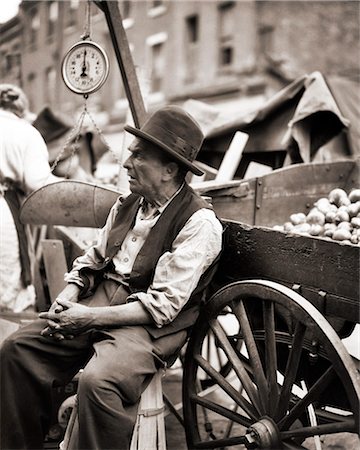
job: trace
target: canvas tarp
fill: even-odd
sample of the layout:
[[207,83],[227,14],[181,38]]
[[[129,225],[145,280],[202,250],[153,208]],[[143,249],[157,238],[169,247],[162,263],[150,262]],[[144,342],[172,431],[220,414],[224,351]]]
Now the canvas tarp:
[[[196,108],[191,100],[191,111],[204,127],[205,136],[204,147],[213,147],[215,152],[225,152],[235,132],[239,130],[249,134],[249,139],[243,153],[247,153],[286,150],[290,147],[290,143],[296,142],[302,162],[309,162],[320,158],[327,159],[355,158],[360,156],[360,148],[359,131],[355,125],[359,123],[360,113],[360,92],[358,83],[346,79],[333,77],[324,77],[320,72],[314,72],[309,75],[305,75],[296,80],[265,101],[263,106],[248,114],[231,117],[218,111],[212,105],[207,119],[206,108],[203,103]],[[196,109],[201,112],[197,118]],[[323,148],[327,150],[320,152]]]

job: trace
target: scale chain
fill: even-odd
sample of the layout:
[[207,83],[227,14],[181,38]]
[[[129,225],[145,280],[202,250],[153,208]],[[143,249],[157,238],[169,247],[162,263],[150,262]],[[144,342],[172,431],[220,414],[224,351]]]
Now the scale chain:
[[108,151],[110,151],[121,168],[123,167],[122,161],[116,153],[112,149],[106,140],[104,135],[101,129],[99,128],[90,112],[87,107],[87,95],[84,95],[85,102],[84,104],[84,108],[80,115],[78,120],[65,142],[61,150],[51,166],[51,172],[53,172],[61,159],[66,149],[71,145],[71,153],[69,157],[69,163],[65,178],[69,178],[69,173],[71,166],[72,160],[75,154],[79,150],[78,142],[81,136],[81,132],[82,130],[85,117],[88,116],[91,122],[103,143]]

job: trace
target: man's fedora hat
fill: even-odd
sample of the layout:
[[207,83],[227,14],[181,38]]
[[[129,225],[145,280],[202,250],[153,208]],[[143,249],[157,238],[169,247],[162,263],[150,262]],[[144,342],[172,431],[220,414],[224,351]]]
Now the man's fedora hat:
[[65,142],[65,135],[68,136],[70,132],[73,128],[73,124],[67,117],[59,113],[55,113],[47,106],[41,110],[36,118],[33,123],[33,125],[40,133],[44,139],[47,145],[48,144],[57,139],[63,137]]
[[135,128],[129,125],[125,125],[124,129],[135,136],[146,140],[154,144],[166,152],[178,162],[185,166],[192,172],[197,175],[201,175],[204,173],[193,163],[201,147],[204,137],[202,132],[196,121],[184,110],[177,106],[170,105],[159,109],[153,113],[140,129]]

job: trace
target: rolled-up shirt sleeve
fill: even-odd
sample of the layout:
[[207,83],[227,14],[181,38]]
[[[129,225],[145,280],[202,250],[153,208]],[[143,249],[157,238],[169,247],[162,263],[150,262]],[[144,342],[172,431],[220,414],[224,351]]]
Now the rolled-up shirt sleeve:
[[222,225],[211,209],[200,209],[191,216],[173,243],[172,249],[161,256],[157,264],[152,284],[146,292],[140,292],[130,295],[127,301],[139,300],[152,317],[156,326],[160,328],[164,325],[173,321],[189,299],[204,272],[214,261],[220,252],[222,245]]

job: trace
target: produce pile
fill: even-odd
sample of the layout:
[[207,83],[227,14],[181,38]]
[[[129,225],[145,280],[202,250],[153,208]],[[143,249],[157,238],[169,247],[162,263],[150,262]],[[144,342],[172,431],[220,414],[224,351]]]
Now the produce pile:
[[272,228],[290,233],[303,234],[322,237],[351,244],[360,245],[360,189],[353,189],[348,195],[343,189],[337,188],[331,191],[328,196],[317,200],[307,215],[303,213],[295,213],[291,215],[288,222],[281,226],[277,225]]

